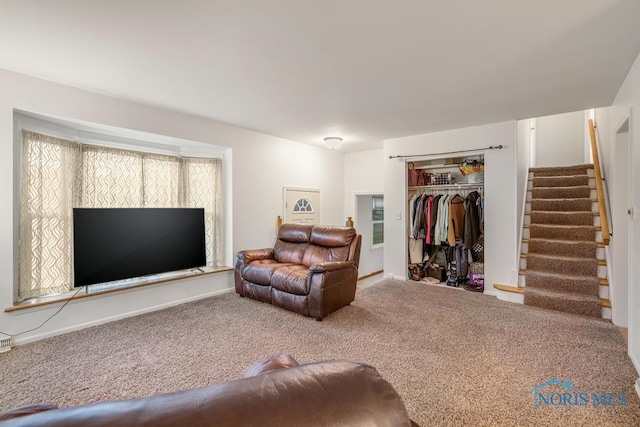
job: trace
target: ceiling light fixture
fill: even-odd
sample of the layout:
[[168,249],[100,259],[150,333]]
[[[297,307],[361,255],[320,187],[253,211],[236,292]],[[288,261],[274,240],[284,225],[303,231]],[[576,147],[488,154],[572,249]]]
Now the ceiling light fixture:
[[324,138],[324,141],[328,148],[329,148],[333,149],[338,147],[342,141],[343,139],[339,137],[328,137]]

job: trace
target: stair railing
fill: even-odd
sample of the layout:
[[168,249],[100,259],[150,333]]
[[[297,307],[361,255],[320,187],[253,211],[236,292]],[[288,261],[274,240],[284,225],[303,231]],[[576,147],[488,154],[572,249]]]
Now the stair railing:
[[602,238],[604,246],[608,246],[610,241],[608,214],[603,186],[603,180],[601,172],[601,168],[594,124],[593,119],[589,119],[588,124],[594,168],[595,179],[598,207],[600,218],[600,224],[602,232]]

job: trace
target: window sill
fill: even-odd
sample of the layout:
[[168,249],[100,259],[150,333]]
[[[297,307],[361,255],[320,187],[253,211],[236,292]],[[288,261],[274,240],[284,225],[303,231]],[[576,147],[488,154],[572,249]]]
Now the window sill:
[[16,303],[11,307],[4,308],[4,312],[11,312],[54,304],[67,301],[71,299],[76,300],[120,291],[133,289],[190,278],[197,277],[231,271],[233,271],[233,267],[202,267],[206,270],[203,272],[198,272],[191,270],[184,270],[148,276],[134,279],[130,279],[104,284],[91,285],[80,291],[74,296],[75,290],[55,295],[31,298]]
[[370,251],[371,250],[383,249],[384,248],[384,244],[375,244],[377,245],[373,245],[370,247]]

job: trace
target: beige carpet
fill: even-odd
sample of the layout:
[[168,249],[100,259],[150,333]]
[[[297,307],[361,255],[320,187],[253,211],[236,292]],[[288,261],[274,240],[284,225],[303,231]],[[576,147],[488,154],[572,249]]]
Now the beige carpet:
[[[402,396],[412,418],[423,426],[438,425],[640,425],[640,401],[632,386],[636,377],[623,340],[615,326],[603,320],[503,302],[489,296],[413,282],[386,280],[357,292],[355,302],[324,319],[323,323],[230,293],[24,345],[1,355],[0,409],[31,403],[50,403],[65,406],[108,399],[130,398],[211,384],[240,377],[247,366],[264,355],[283,352],[291,354],[302,363],[331,359],[348,359],[372,364]],[[578,393],[623,393],[629,404],[621,406],[542,406],[534,409],[532,388],[552,378],[571,382]],[[553,384],[546,391],[564,392]]]

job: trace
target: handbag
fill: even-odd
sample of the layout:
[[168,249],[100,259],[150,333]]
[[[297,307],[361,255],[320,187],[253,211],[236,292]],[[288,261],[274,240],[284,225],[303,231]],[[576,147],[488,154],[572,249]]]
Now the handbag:
[[409,169],[408,170],[408,184],[410,187],[419,186],[426,186],[426,179],[424,171],[419,169],[415,169],[415,166],[413,162],[409,162],[408,165]]

